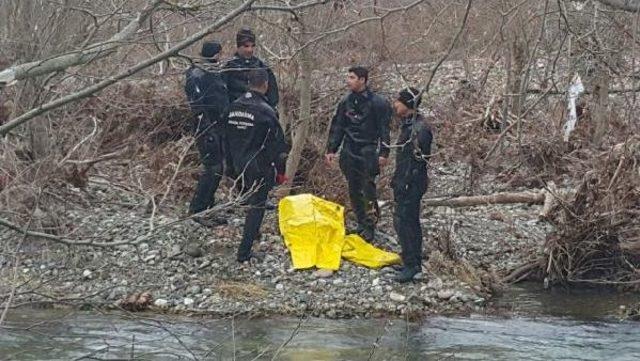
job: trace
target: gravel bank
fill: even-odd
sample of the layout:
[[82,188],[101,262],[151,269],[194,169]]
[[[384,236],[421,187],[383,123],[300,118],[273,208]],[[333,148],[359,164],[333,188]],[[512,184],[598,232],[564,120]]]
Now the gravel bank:
[[[296,271],[291,268],[290,258],[277,229],[276,212],[268,212],[262,230],[262,239],[253,247],[266,254],[262,260],[248,265],[238,265],[234,257],[241,233],[243,214],[241,210],[229,211],[229,225],[209,230],[189,220],[164,228],[142,243],[103,249],[46,244],[41,240],[29,240],[22,246],[16,282],[20,285],[12,304],[23,305],[61,303],[112,306],[128,294],[147,291],[153,296],[154,308],[167,312],[200,312],[218,316],[234,314],[257,315],[294,315],[307,314],[331,318],[393,315],[479,312],[491,295],[490,276],[516,266],[541,243],[549,227],[536,220],[537,206],[512,205],[450,209],[442,207],[424,209],[422,221],[427,235],[426,249],[433,255],[425,265],[422,280],[408,285],[399,285],[392,281],[393,269],[372,270],[343,261],[340,271],[327,278],[320,278],[311,270]],[[71,206],[61,211],[70,224],[80,230],[90,230],[104,241],[134,240],[147,234],[149,222],[148,206],[135,206],[142,201],[137,195],[115,189],[96,179],[83,191],[68,188],[68,199],[91,206],[92,212]],[[436,165],[431,189],[426,196],[460,193],[465,167]],[[378,245],[390,250],[399,251],[391,224],[391,207],[384,207],[380,228],[384,234]],[[13,282],[14,258],[5,253],[0,257],[1,294],[7,295]],[[154,216],[156,226],[179,219],[181,211],[172,211]],[[2,229],[2,238],[16,240],[16,235]],[[490,186],[482,191],[500,190],[489,180],[485,180]]]

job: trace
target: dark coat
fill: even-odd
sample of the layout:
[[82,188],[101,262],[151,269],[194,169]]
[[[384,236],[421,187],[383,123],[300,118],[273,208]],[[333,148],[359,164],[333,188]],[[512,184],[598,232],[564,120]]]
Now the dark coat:
[[328,153],[336,153],[342,145],[342,155],[360,157],[364,148],[376,147],[378,151],[373,154],[388,158],[389,153],[390,133],[389,124],[392,113],[390,104],[382,97],[367,89],[360,93],[351,92],[339,103],[336,113],[332,119],[327,148]]
[[428,180],[427,165],[427,160],[430,155],[433,136],[431,128],[426,122],[425,118],[420,114],[403,118],[399,136],[396,145],[399,147],[396,154],[396,166],[392,181],[392,187],[396,190],[401,190],[415,184],[417,188],[426,190]]
[[253,176],[268,175],[275,166],[278,174],[284,174],[285,170],[286,155],[289,151],[289,147],[285,140],[283,131],[278,121],[277,115],[273,108],[268,104],[265,96],[257,92],[250,91],[232,103],[229,108],[226,124],[227,162],[230,169],[229,175],[236,178],[245,170]]
[[185,92],[191,108],[199,124],[196,124],[198,131],[206,129],[217,131],[226,110],[229,104],[227,91],[226,80],[220,71],[206,69],[197,65],[192,65],[186,72]]

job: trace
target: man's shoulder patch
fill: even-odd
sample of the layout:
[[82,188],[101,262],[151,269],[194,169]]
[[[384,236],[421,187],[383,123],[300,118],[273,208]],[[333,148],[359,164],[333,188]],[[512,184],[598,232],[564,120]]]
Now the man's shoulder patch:
[[243,130],[255,126],[254,122],[255,120],[255,115],[249,112],[241,110],[234,110],[229,113],[228,118],[228,124],[235,127],[236,129]]
[[249,119],[253,121],[255,119],[255,115],[249,112],[241,110],[234,110],[230,112],[228,116],[230,118],[244,118]]

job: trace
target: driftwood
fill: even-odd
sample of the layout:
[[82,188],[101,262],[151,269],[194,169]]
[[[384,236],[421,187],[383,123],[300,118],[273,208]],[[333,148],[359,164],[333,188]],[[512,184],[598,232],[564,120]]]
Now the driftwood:
[[588,163],[582,164],[582,182],[576,187],[575,195],[562,202],[562,207],[556,207],[549,218],[554,223],[556,230],[548,236],[544,246],[545,254],[539,259],[540,270],[548,284],[582,284],[616,286],[625,289],[640,289],[640,225],[637,220],[640,213],[640,142],[636,137],[615,146],[608,151],[596,156]]
[[558,203],[558,199],[565,199],[576,192],[572,190],[558,191],[554,183],[550,182],[547,189],[534,190],[519,192],[503,192],[486,195],[472,196],[448,197],[430,198],[426,199],[426,205],[434,207],[440,206],[451,207],[467,207],[497,204],[515,204],[519,203],[536,204],[542,204],[543,206],[538,215],[540,219],[548,220],[552,211]]
[[527,278],[540,267],[538,261],[532,261],[534,262],[529,262],[519,267],[512,271],[501,280],[503,284],[513,283],[517,283]]
[[153,296],[148,292],[143,292],[141,293],[134,293],[126,296],[119,300],[116,305],[125,310],[131,312],[137,312],[146,310],[152,304],[153,300]]
[[478,196],[464,196],[453,198],[433,198],[425,200],[428,206],[466,207],[493,204],[529,203],[536,204],[542,204],[545,199],[545,195],[544,191],[527,191],[523,192],[504,192]]

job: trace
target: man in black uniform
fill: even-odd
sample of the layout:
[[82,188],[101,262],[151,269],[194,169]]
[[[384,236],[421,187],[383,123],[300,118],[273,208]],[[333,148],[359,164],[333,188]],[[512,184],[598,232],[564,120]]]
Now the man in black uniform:
[[284,138],[284,134],[274,110],[267,102],[266,94],[268,89],[268,72],[263,69],[254,69],[248,75],[249,91],[232,103],[229,109],[226,127],[228,173],[236,179],[236,186],[242,195],[248,196],[246,203],[250,208],[246,216],[243,236],[236,259],[240,262],[248,261],[253,255],[251,251],[253,242],[257,236],[263,219],[268,192],[272,189],[275,183],[282,184],[286,182],[285,171],[286,158],[289,148]]
[[392,185],[395,203],[394,220],[394,227],[399,239],[402,250],[403,270],[396,276],[395,280],[402,283],[411,281],[421,271],[422,257],[422,232],[420,222],[420,209],[421,199],[427,189],[428,181],[427,162],[430,154],[433,135],[430,127],[418,110],[420,103],[420,92],[414,88],[402,89],[393,104],[396,113],[400,119],[401,127],[397,143],[396,166],[392,181]]
[[[266,69],[268,76],[268,88],[266,93],[267,103],[276,110],[279,100],[279,95],[276,77],[268,65],[254,55],[256,44],[256,37],[250,28],[242,27],[236,35],[236,40],[237,50],[233,58],[226,63],[225,68],[225,75],[227,84],[229,101],[230,103],[242,96],[249,90],[248,83],[248,75],[251,69]],[[265,209],[271,210],[275,209],[276,205],[267,198]]]
[[368,75],[367,69],[359,66],[348,69],[347,85],[351,92],[339,103],[335,116],[332,118],[325,161],[329,164],[334,162],[338,149],[342,146],[340,154],[340,167],[347,180],[351,204],[358,223],[357,232],[365,239],[370,242],[374,240],[376,223],[379,215],[375,180],[381,168],[386,164],[389,153],[390,136],[389,131],[389,123],[392,111],[388,101],[374,93],[367,87]]
[[[217,42],[204,42],[201,53],[205,62],[201,64],[194,64],[186,71],[186,78],[185,91],[195,118],[196,142],[202,164],[204,169],[200,176],[195,193],[190,205],[190,213],[196,214],[211,208],[214,204],[214,196],[220,182],[223,172],[223,135],[222,120],[224,112],[228,106],[228,98],[225,80],[217,64],[217,58],[222,46]],[[196,221],[206,226],[213,226],[226,223],[226,219],[213,215],[206,217],[193,217]]]
[[271,69],[260,59],[254,55],[256,44],[255,34],[248,28],[241,28],[236,36],[237,50],[233,58],[226,63],[225,68],[225,73],[227,82],[229,101],[233,102],[248,91],[248,74],[251,69],[261,68],[267,70],[269,86],[266,93],[267,102],[276,109],[279,99],[279,94],[276,79]]

